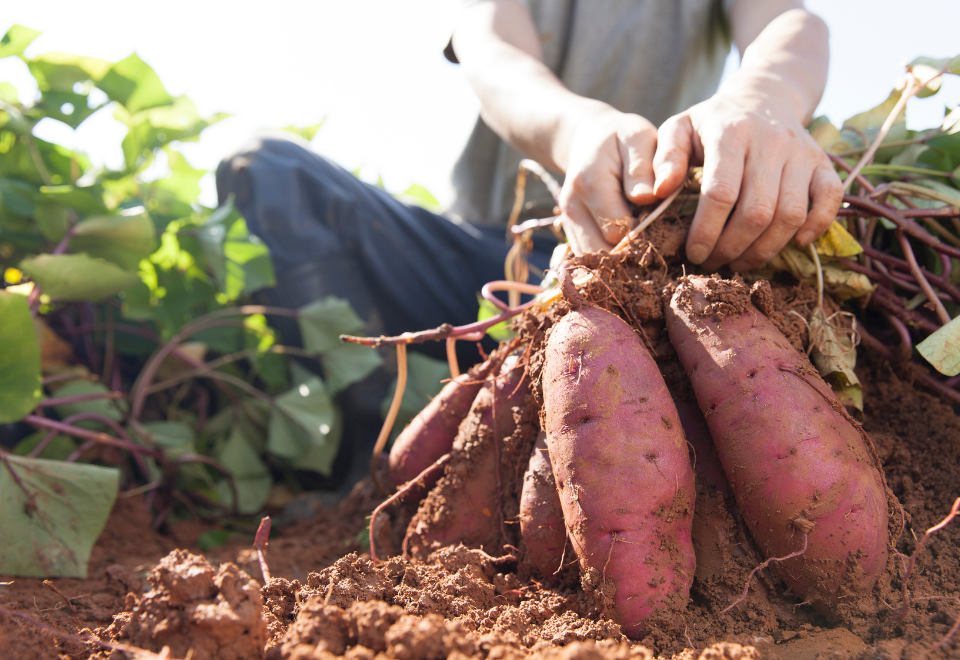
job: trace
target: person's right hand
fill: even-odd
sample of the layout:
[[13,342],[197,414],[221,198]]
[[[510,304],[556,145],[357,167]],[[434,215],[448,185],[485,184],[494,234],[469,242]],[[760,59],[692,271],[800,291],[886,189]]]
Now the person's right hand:
[[602,106],[578,122],[569,142],[569,157],[560,199],[561,220],[572,250],[578,255],[603,249],[609,250],[626,235],[635,223],[628,205],[628,200],[643,205],[657,201],[653,192],[654,176],[652,163],[657,144],[657,127],[639,115],[622,113],[609,106]]

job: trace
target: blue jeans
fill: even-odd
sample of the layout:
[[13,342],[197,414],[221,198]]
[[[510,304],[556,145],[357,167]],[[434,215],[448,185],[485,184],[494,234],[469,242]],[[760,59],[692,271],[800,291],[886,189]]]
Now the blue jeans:
[[[259,138],[222,162],[216,172],[218,196],[222,204],[231,193],[251,232],[261,238],[272,252],[278,284],[258,297],[268,304],[296,308],[331,294],[348,300],[367,323],[367,333],[392,335],[437,327],[445,322],[460,326],[477,320],[477,295],[485,282],[504,278],[503,264],[509,248],[503,226],[479,226],[455,222],[443,216],[397,200],[383,190],[363,182],[339,166],[310,151],[291,139],[273,135]],[[546,269],[555,240],[535,238],[531,264]],[[480,355],[470,342],[458,342],[459,358],[467,365],[476,362]],[[414,348],[439,359],[446,354],[443,344],[429,343]],[[295,325],[271,319],[285,337],[297,341]]]

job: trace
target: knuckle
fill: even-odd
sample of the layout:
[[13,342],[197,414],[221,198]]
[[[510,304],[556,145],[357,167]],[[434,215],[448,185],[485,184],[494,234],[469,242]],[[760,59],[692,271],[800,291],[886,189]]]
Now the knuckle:
[[582,195],[588,191],[590,187],[589,177],[584,170],[580,170],[573,175],[569,182],[570,195]]
[[737,201],[739,191],[734,188],[728,181],[720,181],[714,182],[703,190],[702,195],[711,201],[719,205],[726,207],[732,207]]
[[769,225],[773,218],[774,212],[774,207],[770,200],[766,199],[757,199],[744,208],[743,215],[744,224],[756,230],[763,230]]
[[806,222],[806,207],[796,204],[792,204],[781,210],[780,221],[783,225],[792,230],[798,229]]

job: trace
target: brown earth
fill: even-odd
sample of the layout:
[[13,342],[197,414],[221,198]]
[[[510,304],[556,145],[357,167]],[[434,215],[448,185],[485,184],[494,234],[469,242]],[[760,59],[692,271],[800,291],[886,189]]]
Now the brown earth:
[[[267,555],[273,578],[261,591],[255,587],[262,577],[249,537],[201,554],[194,544],[204,526],[180,523],[168,536],[151,531],[151,517],[138,496],[121,498],[92,554],[88,580],[58,579],[51,581],[59,593],[39,580],[0,577],[0,658],[120,658],[128,656],[79,640],[94,632],[100,639],[160,652],[167,645],[173,658],[232,658],[388,660],[477,659],[636,660],[657,657],[710,660],[777,658],[784,660],[960,658],[960,632],[936,649],[960,618],[960,519],[932,536],[919,556],[906,590],[902,582],[906,563],[926,529],[942,520],[960,493],[960,417],[950,405],[920,389],[915,382],[922,366],[911,363],[892,364],[860,350],[858,374],[864,385],[864,425],[883,464],[888,484],[907,512],[907,521],[885,573],[869,598],[846,612],[843,621],[830,621],[793,596],[771,571],[762,570],[752,579],[747,597],[726,613],[721,612],[740,598],[750,571],[763,561],[725,491],[699,478],[694,527],[697,568],[689,606],[670,624],[654,629],[638,644],[623,638],[616,624],[602,617],[569,570],[552,584],[536,577],[524,560],[515,527],[508,524],[500,547],[442,547],[421,561],[395,556],[372,563],[363,532],[367,516],[381,500],[365,481],[338,507],[321,509],[312,519],[275,529]],[[662,325],[661,291],[676,270],[669,244],[683,228],[664,223],[656,242],[628,254],[628,270],[608,257],[593,256],[582,264],[601,276],[586,292],[641,328],[675,393],[684,387]],[[769,315],[783,314],[780,326],[797,346],[806,341],[804,326],[784,311],[809,308],[812,299],[809,288],[776,285],[753,302]],[[389,508],[377,530],[378,548],[397,551],[414,508],[408,504]],[[526,336],[541,340],[552,319],[526,317],[517,323]],[[537,353],[531,351],[529,369],[536,385]]]

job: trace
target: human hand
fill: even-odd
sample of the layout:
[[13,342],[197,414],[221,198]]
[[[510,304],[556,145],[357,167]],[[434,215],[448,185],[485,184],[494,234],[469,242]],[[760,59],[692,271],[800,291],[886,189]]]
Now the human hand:
[[704,169],[699,203],[687,241],[687,258],[710,271],[728,263],[734,271],[750,270],[770,260],[793,238],[804,247],[829,228],[842,201],[843,187],[828,158],[786,103],[778,104],[775,99],[756,94],[733,95],[721,93],[667,120],[659,129],[657,150],[652,164],[656,174],[655,195],[665,197],[684,181],[688,166],[702,164]]
[[639,115],[622,113],[608,106],[603,107],[578,121],[570,140],[569,156],[560,197],[561,218],[565,233],[575,254],[609,249],[625,236],[635,222],[628,205],[628,199],[638,204],[648,204],[656,201],[653,189],[654,179],[652,163],[657,141],[657,131],[653,124]]

